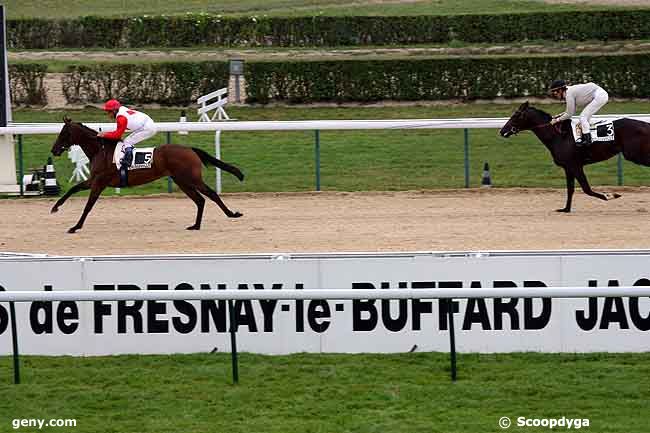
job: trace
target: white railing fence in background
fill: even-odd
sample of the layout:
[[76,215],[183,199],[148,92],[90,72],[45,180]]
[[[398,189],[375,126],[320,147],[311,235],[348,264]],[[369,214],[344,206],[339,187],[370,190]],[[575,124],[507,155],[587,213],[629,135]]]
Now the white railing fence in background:
[[[158,132],[177,132],[183,130],[194,132],[235,131],[279,131],[302,130],[344,130],[399,129],[451,129],[500,128],[507,122],[508,118],[458,118],[454,119],[403,119],[381,120],[316,120],[294,121],[241,121],[219,122],[156,122]],[[62,127],[63,123],[12,123],[5,127],[0,127],[0,134],[58,134]],[[593,115],[593,120],[611,120],[624,117],[632,118],[650,123],[650,114],[623,114],[619,115]],[[102,128],[103,132],[115,129],[115,123],[94,123],[90,122],[84,124],[94,129]]]
[[[382,120],[317,120],[295,121],[238,121],[216,122],[156,122],[158,132],[165,132],[167,136],[167,142],[171,142],[171,133],[183,131],[194,132],[214,132],[219,135],[222,131],[290,131],[311,130],[315,131],[316,191],[320,191],[320,147],[319,130],[330,130],[433,129],[464,129],[464,169],[465,187],[469,188],[469,129],[499,129],[507,122],[508,118],[460,118],[456,119],[404,119]],[[19,179],[22,179],[22,135],[41,134],[58,134],[62,127],[63,123],[13,123],[6,127],[0,127],[0,136],[4,134],[13,134],[18,136],[19,156]],[[632,118],[650,123],[650,114],[622,114],[620,115],[599,115],[593,116],[593,120],[611,120],[623,117]],[[95,130],[110,131],[115,128],[115,123],[84,123]],[[619,154],[618,165],[618,184],[622,185],[622,159]]]

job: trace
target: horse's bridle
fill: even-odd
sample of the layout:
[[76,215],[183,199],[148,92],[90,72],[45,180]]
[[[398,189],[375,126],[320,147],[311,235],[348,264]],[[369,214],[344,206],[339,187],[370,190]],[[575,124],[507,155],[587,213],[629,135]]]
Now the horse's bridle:
[[[552,124],[548,122],[531,127],[530,130],[533,130],[546,127],[551,126],[555,128],[557,132],[560,132],[558,128],[557,124]],[[510,133],[513,135],[517,135],[521,130],[512,124],[510,128]]]

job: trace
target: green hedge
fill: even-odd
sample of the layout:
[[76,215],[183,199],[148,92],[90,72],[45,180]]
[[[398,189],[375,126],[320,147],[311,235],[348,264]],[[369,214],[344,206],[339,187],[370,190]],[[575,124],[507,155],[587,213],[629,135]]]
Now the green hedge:
[[228,62],[167,62],[165,63],[139,64],[98,64],[90,66],[70,66],[63,79],[63,87],[64,95],[68,103],[97,103],[110,98],[116,98],[128,103],[157,103],[163,105],[188,105],[194,102],[198,97],[228,85],[229,75]]
[[[248,62],[245,68],[247,102],[264,104],[274,101],[293,103],[338,102],[368,102],[386,100],[400,100],[405,101],[461,99],[465,100],[545,96],[551,80],[561,77],[571,82],[593,81],[599,83],[614,97],[633,98],[650,98],[650,81],[647,77],[650,66],[650,56],[645,54],[603,56],[521,57],[510,56],[463,58],[348,61]],[[175,62],[151,64],[105,64],[71,67],[63,79],[64,94],[69,103],[98,103],[112,96],[131,103],[158,103],[162,105],[189,105],[200,95],[228,85],[228,65],[224,62],[210,62],[188,63]]]
[[44,81],[47,70],[47,65],[39,64],[13,64],[8,67],[10,84],[10,92],[12,103],[24,105],[47,105],[47,100],[46,89]]
[[302,17],[224,18],[218,15],[198,14],[193,15],[123,18],[85,17],[65,20],[19,19],[7,21],[7,38],[10,49],[83,48],[87,47],[118,48],[211,46],[339,46],[364,45],[400,45],[424,43],[447,43],[453,40],[469,42],[499,43],[527,40],[621,40],[650,38],[650,10],[589,11],[515,14],[480,15],[373,17]]
[[545,96],[550,81],[560,77],[572,82],[594,81],[603,86],[612,96],[630,98],[650,98],[650,81],[647,76],[650,69],[650,56],[646,54],[616,56],[514,57],[423,59],[398,60],[248,63],[245,72],[248,103],[267,103],[274,100],[293,103],[332,102],[369,102],[383,100],[402,100],[406,101],[462,99],[466,100],[539,96]]

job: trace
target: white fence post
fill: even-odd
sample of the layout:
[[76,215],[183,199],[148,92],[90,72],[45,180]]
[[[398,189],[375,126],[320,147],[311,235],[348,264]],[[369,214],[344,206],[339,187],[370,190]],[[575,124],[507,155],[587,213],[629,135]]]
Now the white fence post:
[[[221,159],[220,139],[221,131],[217,130],[215,133],[215,158]],[[219,195],[222,191],[222,187],[221,170],[217,168],[216,171],[216,191]]]
[[18,193],[20,190],[19,185],[16,181],[16,169],[13,137],[9,134],[2,134],[0,137],[0,193]]

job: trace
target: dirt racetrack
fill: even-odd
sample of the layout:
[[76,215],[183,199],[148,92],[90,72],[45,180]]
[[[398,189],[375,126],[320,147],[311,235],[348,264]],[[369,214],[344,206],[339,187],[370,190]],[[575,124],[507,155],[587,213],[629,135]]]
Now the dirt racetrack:
[[101,198],[80,232],[67,235],[66,230],[76,223],[86,201],[84,197],[70,199],[55,215],[48,212],[55,200],[42,198],[0,200],[0,252],[25,252],[64,255],[146,254],[161,253],[228,253],[366,251],[456,251],[460,250],[650,248],[650,188],[597,188],[608,192],[619,191],[623,197],[606,203],[576,192],[573,214],[560,214],[553,210],[564,205],[564,191],[560,189],[486,189],[409,192],[224,194],[223,199],[230,208],[245,213],[241,219],[227,219],[213,203],[206,203],[202,230],[198,232],[184,230],[194,222],[195,206],[190,200],[181,195],[132,198]]

